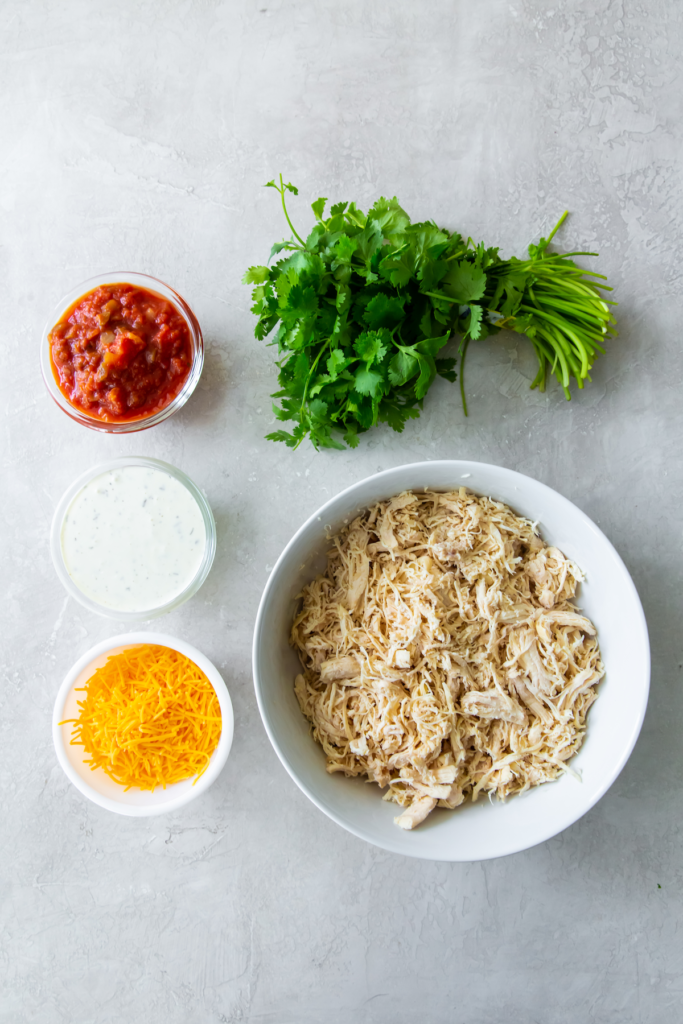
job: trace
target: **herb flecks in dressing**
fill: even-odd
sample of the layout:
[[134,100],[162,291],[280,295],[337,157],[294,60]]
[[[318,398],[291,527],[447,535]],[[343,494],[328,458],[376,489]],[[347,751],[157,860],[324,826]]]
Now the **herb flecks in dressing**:
[[177,479],[160,469],[140,466],[127,466],[106,472],[87,483],[72,501],[62,525],[61,546],[66,568],[75,585],[88,597],[103,606],[123,612],[151,611],[172,601],[184,591],[198,572],[205,552],[206,532],[200,507],[188,489]]

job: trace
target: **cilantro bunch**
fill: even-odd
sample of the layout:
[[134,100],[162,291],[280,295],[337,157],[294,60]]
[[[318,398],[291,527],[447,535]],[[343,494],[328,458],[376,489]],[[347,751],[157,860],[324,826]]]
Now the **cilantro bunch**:
[[501,260],[497,250],[437,227],[432,221],[413,224],[396,199],[380,198],[366,215],[352,203],[335,203],[325,219],[326,197],[311,204],[317,222],[305,240],[294,229],[286,207],[285,193],[299,194],[297,189],[281,179],[267,183],[279,192],[293,239],[274,244],[270,256],[287,253],[272,266],[251,266],[242,280],[254,286],[252,311],[258,318],[254,336],[263,341],[278,327],[271,344],[277,344],[280,389],[273,394],[276,418],[295,423],[291,432],[280,429],[266,436],[295,448],[308,436],[315,447],[340,448],[357,446],[359,434],[384,421],[400,433],[409,419],[418,418],[426,394],[437,375],[455,382],[456,359],[438,356],[455,332],[459,334],[460,386],[465,416],[464,365],[468,345],[506,328],[526,334],[536,351],[540,369],[531,386],[544,390],[548,373],[555,374],[569,400],[571,376],[581,389],[606,337],[613,333],[610,303],[601,296],[603,276],[579,269],[571,258],[592,253],[550,254],[548,244],[565,219],[566,211],[547,239],[529,247],[529,259]]

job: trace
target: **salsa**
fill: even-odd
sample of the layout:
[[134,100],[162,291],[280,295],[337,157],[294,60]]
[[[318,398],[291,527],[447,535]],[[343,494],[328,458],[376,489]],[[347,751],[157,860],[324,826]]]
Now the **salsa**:
[[56,382],[68,401],[87,415],[106,421],[120,422],[145,418],[165,408],[180,392],[191,370],[193,358],[191,337],[187,322],[170,302],[152,291],[125,283],[100,286],[80,297],[65,313],[48,335],[51,365]]

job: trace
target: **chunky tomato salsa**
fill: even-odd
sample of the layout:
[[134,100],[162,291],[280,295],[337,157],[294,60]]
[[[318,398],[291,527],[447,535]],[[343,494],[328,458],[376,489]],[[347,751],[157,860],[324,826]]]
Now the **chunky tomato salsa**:
[[70,403],[88,415],[107,421],[124,421],[145,418],[165,408],[179,393],[190,372],[192,364],[192,345],[188,325],[174,306],[157,293],[125,283],[100,286],[77,300],[54,327],[48,336],[53,373],[60,389]]

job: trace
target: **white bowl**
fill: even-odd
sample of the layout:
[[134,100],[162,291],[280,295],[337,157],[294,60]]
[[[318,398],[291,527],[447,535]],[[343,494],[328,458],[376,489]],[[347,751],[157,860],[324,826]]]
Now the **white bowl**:
[[[218,670],[203,654],[190,644],[165,634],[152,632],[136,632],[113,637],[97,644],[82,656],[71,669],[60,687],[54,707],[52,731],[57,758],[68,778],[84,796],[105,809],[129,816],[144,817],[175,811],[198,797],[210,787],[225,765],[232,744],[234,723],[232,705],[228,691]],[[212,755],[207,769],[194,785],[192,777],[152,792],[133,788],[124,792],[124,787],[110,779],[101,768],[93,770],[85,762],[86,755],[82,746],[70,744],[73,726],[69,724],[60,725],[61,720],[78,717],[77,700],[83,696],[75,692],[75,687],[82,687],[95,671],[105,663],[107,656],[139,644],[154,644],[172,648],[192,660],[205,674],[214,688],[221,708],[222,730],[218,745]]]
[[[358,482],[329,501],[299,529],[276,562],[258,610],[253,647],[253,665],[256,694],[264,725],[279,758],[296,783],[320,810],[353,834],[391,852],[433,860],[478,861],[518,852],[551,838],[581,817],[604,795],[627,761],[641,729],[648,699],[650,662],[647,628],[637,591],[619,555],[595,524],[571,502],[540,482],[499,466],[463,461],[434,461],[401,466]],[[323,749],[314,741],[294,695],[293,681],[301,665],[287,641],[299,594],[305,584],[325,569],[328,533],[335,533],[360,510],[407,489],[427,488],[443,491],[461,486],[506,503],[517,513],[540,522],[541,536],[579,564],[588,575],[578,594],[578,605],[596,623],[606,674],[589,714],[586,740],[570,766],[581,775],[581,782],[569,775],[501,803],[485,800],[451,811],[437,809],[414,831],[404,831],[394,824],[396,805],[382,801],[379,788],[362,780],[326,774]]]

